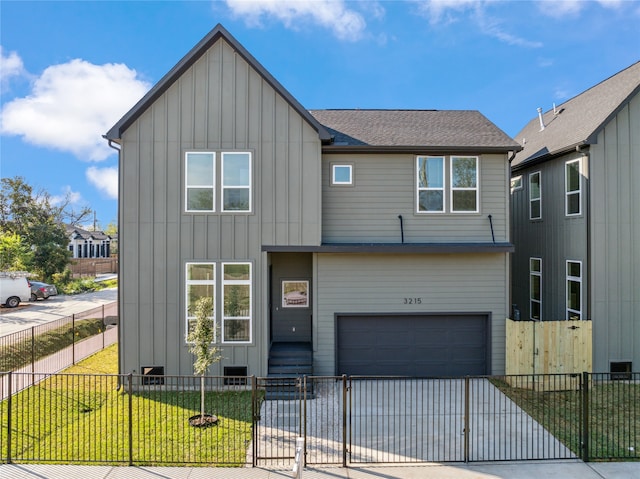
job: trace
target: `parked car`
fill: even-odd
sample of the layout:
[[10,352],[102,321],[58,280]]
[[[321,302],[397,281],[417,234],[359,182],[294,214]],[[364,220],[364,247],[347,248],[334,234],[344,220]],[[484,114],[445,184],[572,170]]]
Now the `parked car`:
[[30,288],[26,277],[20,273],[10,272],[0,272],[0,304],[12,308],[17,307],[21,301],[28,301],[30,296]]
[[48,299],[51,296],[55,296],[58,294],[57,289],[54,285],[47,284],[42,282],[32,281],[30,279],[29,283],[31,290],[31,301],[35,301],[40,298],[44,300]]

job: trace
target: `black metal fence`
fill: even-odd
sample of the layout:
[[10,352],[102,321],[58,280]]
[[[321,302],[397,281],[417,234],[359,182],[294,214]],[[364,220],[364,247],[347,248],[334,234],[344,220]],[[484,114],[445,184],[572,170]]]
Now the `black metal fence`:
[[[426,379],[387,377],[304,377],[299,378],[205,377],[205,413],[215,414],[219,422],[209,427],[192,427],[188,419],[200,413],[200,377],[44,374],[36,385],[0,401],[0,453],[2,462],[114,463],[148,465],[160,464],[245,465],[292,465],[298,436],[304,439],[304,464],[338,464],[501,461],[581,458],[585,460],[640,460],[636,447],[640,442],[640,373],[629,373],[626,377],[586,373],[579,375],[546,375],[471,377],[450,379]],[[9,381],[17,381],[24,373],[9,373]]]

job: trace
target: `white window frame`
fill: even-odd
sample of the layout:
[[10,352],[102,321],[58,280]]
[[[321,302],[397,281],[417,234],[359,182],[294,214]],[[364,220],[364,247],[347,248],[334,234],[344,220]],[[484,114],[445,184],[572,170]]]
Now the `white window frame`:
[[[220,190],[220,203],[222,212],[239,213],[252,213],[252,199],[253,193],[252,189],[253,177],[253,158],[251,152],[245,151],[222,151],[221,155]],[[248,155],[249,165],[249,173],[248,184],[244,185],[225,185],[224,170],[225,158],[232,155]],[[224,195],[226,190],[239,190],[244,189],[248,190],[248,209],[226,209],[225,206]]]
[[[447,196],[445,192],[446,184],[446,156],[429,156],[421,155],[416,157],[415,169],[416,179],[416,212],[419,214],[441,214],[446,212],[447,208],[446,200]],[[442,161],[442,187],[420,187],[420,177],[419,173],[420,169],[420,161],[424,159],[428,160],[431,159],[438,159]],[[420,210],[420,193],[424,191],[442,191],[442,210]]]
[[[529,182],[529,220],[537,220],[542,218],[542,195],[541,172],[537,171],[529,174],[528,178]],[[538,185],[539,195],[536,199],[532,195],[532,178],[537,175],[538,179]],[[533,210],[532,206],[536,200],[539,204],[539,216],[533,216]]]
[[[353,164],[335,163],[337,164],[331,164],[331,185],[338,186],[353,186]],[[336,171],[341,168],[347,168],[349,172],[349,177],[348,181],[341,181],[336,179]]]
[[[450,174],[450,200],[449,204],[450,204],[451,213],[460,214],[471,214],[479,212],[479,180],[480,176],[479,165],[479,160],[478,156],[459,156],[451,156],[449,160]],[[473,159],[475,162],[475,187],[454,187],[453,183],[454,173],[454,163],[456,159]],[[454,193],[457,191],[475,191],[475,210],[454,210]]]
[[[567,161],[565,164],[565,215],[569,217],[574,216],[578,216],[582,214],[582,184],[581,177],[582,173],[581,168],[581,162],[579,158],[578,159]],[[570,165],[575,164],[576,162],[578,166],[577,170],[578,174],[578,190],[569,191],[569,171]],[[578,195],[578,212],[574,213],[569,213],[569,198],[573,195]]]
[[[221,262],[222,286],[222,293],[220,296],[222,324],[221,330],[222,332],[222,344],[250,344],[252,341],[252,326],[253,296],[253,280],[252,263],[248,262]],[[225,298],[225,286],[234,286],[235,285],[249,286],[249,302],[248,315],[238,316],[226,316],[224,304]],[[249,336],[248,340],[242,341],[226,340],[225,335],[225,324],[227,320],[242,321],[248,321],[249,327]],[[226,265],[248,265],[249,269],[249,280],[229,280],[224,278]]]
[[[531,257],[529,260],[529,308],[529,316],[531,320],[541,321],[542,319],[542,259],[538,257]],[[534,277],[538,278],[539,290],[539,298],[537,299],[533,297],[534,288],[533,287],[533,279]],[[537,318],[532,314],[533,310],[532,305],[537,302],[540,314]],[[533,266],[536,261],[538,264],[538,270],[536,271]]]
[[[216,178],[216,153],[211,151],[189,151],[185,153],[184,180],[185,181],[184,188],[184,207],[186,212],[203,213],[216,212],[216,196],[215,192]],[[207,183],[190,185],[189,183],[190,179],[188,174],[189,170],[188,165],[190,155],[210,155],[212,163],[212,174],[211,181]],[[189,209],[188,194],[190,189],[197,189],[195,188],[203,189],[210,188],[212,192],[212,209]]]
[[523,186],[522,181],[522,175],[517,175],[519,176],[512,177],[510,181],[510,187],[512,192],[519,190],[522,190]]
[[[566,291],[565,295],[566,301],[566,319],[570,320],[572,315],[577,315],[577,320],[582,320],[583,300],[582,274],[583,270],[582,265],[582,261],[572,260],[566,260]],[[569,298],[570,284],[571,282],[579,283],[579,292],[580,298],[579,310],[570,308],[570,302]],[[570,264],[578,264],[580,268],[580,276],[574,276],[569,274],[569,270]]]
[[[217,340],[216,313],[216,298],[217,294],[216,287],[216,272],[217,270],[215,262],[203,262],[193,261],[185,263],[185,333],[185,340],[186,342],[189,331],[189,323],[196,320],[196,316],[189,312],[189,285],[200,285],[211,286],[213,291],[213,307],[211,319],[214,327],[214,344]],[[189,280],[189,267],[193,265],[211,265],[213,270],[212,278],[209,280]]]

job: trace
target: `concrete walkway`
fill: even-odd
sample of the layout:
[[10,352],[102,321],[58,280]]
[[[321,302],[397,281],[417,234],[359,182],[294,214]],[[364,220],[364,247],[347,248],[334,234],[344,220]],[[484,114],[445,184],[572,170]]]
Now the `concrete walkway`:
[[[302,473],[302,479],[499,479],[543,479],[547,478],[562,479],[631,479],[640,478],[640,462],[602,463],[585,463],[575,460],[548,462],[507,462],[460,464],[438,464],[395,466],[376,466],[345,468],[338,467],[314,468],[305,469]],[[72,466],[64,465],[20,464],[1,464],[0,469],[0,478],[5,479],[218,479],[281,479],[294,477],[290,469],[179,467]]]

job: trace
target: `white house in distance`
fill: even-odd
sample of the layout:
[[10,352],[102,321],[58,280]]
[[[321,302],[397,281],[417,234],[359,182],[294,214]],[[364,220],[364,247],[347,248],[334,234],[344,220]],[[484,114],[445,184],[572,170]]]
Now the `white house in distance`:
[[90,231],[82,229],[76,226],[66,225],[67,232],[69,239],[68,249],[72,254],[72,258],[76,259],[81,258],[108,258],[111,256],[112,242],[113,239],[102,231]]

